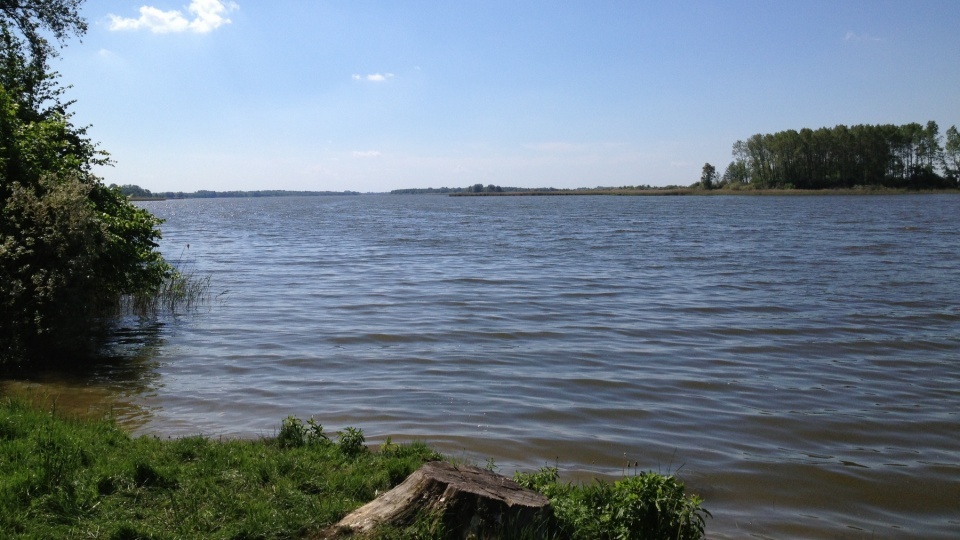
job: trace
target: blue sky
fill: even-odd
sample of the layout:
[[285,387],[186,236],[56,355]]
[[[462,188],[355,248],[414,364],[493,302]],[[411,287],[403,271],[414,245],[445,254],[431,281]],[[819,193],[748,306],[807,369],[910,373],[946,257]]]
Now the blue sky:
[[219,0],[87,0],[81,9],[91,26],[83,41],[71,40],[53,66],[72,87],[76,123],[92,125],[91,134],[117,163],[101,172],[108,183],[135,184],[156,191],[259,189],[386,191],[399,188],[473,185],[576,187],[687,184],[697,181],[705,161],[725,169],[733,142],[753,134],[820,126],[938,121],[942,130],[960,122],[960,1],[940,1],[591,1],[427,1]]

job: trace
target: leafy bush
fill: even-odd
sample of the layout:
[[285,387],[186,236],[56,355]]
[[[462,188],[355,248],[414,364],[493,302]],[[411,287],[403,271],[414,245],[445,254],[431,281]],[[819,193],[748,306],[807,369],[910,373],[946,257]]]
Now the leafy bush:
[[107,326],[124,296],[131,295],[146,299],[161,292],[164,284],[182,285],[177,274],[156,249],[161,221],[132,203],[116,188],[107,188],[92,172],[94,166],[109,164],[109,159],[86,135],[87,128],[73,126],[61,97],[64,91],[47,65],[47,58],[56,52],[43,38],[43,29],[61,41],[70,33],[82,33],[87,26],[77,12],[77,2],[41,2],[32,0],[0,9],[0,365],[25,364],[48,358],[87,352],[96,345],[96,336]]
[[520,485],[538,491],[549,498],[554,509],[560,536],[578,539],[667,539],[696,540],[704,537],[705,518],[711,514],[701,506],[702,500],[696,496],[687,496],[684,491],[684,485],[673,477],[648,472],[626,477],[611,484],[600,482],[578,486],[560,483],[557,468],[546,467],[535,473],[517,473],[514,478]]
[[95,318],[102,299],[98,289],[97,260],[106,247],[106,229],[96,219],[95,211],[88,203],[89,188],[72,178],[61,181],[45,176],[36,187],[13,183],[0,215],[0,280],[4,285],[0,306],[3,315],[0,325],[4,342],[0,350],[0,355],[12,356],[37,347],[56,348],[68,339],[84,335],[86,328],[76,328]]
[[282,421],[279,433],[276,438],[276,442],[280,448],[296,448],[312,444],[326,444],[330,443],[328,436],[324,433],[322,425],[316,422],[311,418],[307,421],[306,425],[299,419],[293,416],[289,416]]
[[365,438],[361,429],[352,427],[348,427],[338,434],[338,444],[342,453],[347,456],[356,456],[366,452]]
[[[0,294],[0,364],[51,355],[64,351],[82,352],[94,346],[92,338],[99,333],[125,294],[156,295],[161,285],[177,275],[155,250],[159,221],[140,209],[123,207],[129,202],[114,200],[118,195],[112,192],[102,193],[102,186],[85,183],[72,173],[59,177],[44,175],[34,185],[12,181],[8,186],[8,195],[0,207],[0,283],[4,284]],[[98,206],[91,199],[98,190],[97,198],[108,203]],[[112,206],[115,215],[106,214],[104,206]]]

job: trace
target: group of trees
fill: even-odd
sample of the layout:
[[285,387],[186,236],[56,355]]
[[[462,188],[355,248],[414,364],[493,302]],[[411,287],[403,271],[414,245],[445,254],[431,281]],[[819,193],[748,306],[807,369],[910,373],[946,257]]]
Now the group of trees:
[[108,164],[108,157],[88,138],[86,128],[73,125],[57,76],[49,68],[49,60],[58,53],[48,37],[61,46],[69,36],[82,36],[87,26],[77,10],[82,0],[0,0],[0,366],[25,363],[58,356],[72,356],[87,350],[124,295],[154,291],[175,272],[156,250],[160,220],[131,204],[119,189],[106,187],[93,172],[94,165]]
[[447,187],[435,188],[412,188],[392,190],[389,194],[401,194],[405,195],[416,194],[450,194],[473,193],[497,193],[514,192],[537,191],[556,191],[556,188],[533,188],[503,187],[496,185],[490,184],[486,186],[478,183],[464,188],[451,188]]
[[361,193],[354,191],[344,191],[340,192],[324,191],[263,190],[245,191],[219,191],[199,190],[195,192],[154,192],[136,185],[119,185],[120,192],[133,199],[176,199],[199,198],[250,198],[273,197],[306,196],[351,195],[358,195]]
[[945,141],[936,122],[929,121],[925,126],[917,123],[902,125],[858,125],[850,127],[843,125],[830,128],[791,130],[770,134],[757,134],[744,141],[737,141],[733,146],[733,159],[722,176],[717,178],[716,171],[707,163],[704,168],[700,184],[704,188],[745,185],[761,188],[788,188],[807,189],[850,188],[856,186],[880,186],[898,188],[921,189],[960,187],[960,134],[954,125],[945,131]]

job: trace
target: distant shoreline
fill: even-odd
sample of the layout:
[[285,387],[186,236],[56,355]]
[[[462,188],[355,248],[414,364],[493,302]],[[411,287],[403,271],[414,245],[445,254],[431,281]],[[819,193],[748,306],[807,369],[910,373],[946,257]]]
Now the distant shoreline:
[[449,197],[500,197],[523,196],[676,196],[818,196],[841,195],[905,195],[928,194],[960,194],[960,189],[914,190],[887,188],[868,188],[860,189],[854,188],[811,190],[799,189],[722,189],[710,190],[691,188],[669,188],[665,189],[580,189],[540,191],[484,192],[469,192],[449,193]]
[[305,196],[359,196],[361,192],[351,191],[304,191],[282,190],[252,190],[248,191],[240,190],[221,191],[203,190],[198,190],[194,192],[173,192],[169,191],[163,192],[153,192],[136,185],[128,185],[118,186],[114,184],[109,187],[118,189],[132,201],[142,202],[147,201],[162,201],[170,199],[196,199],[225,198],[263,198]]
[[446,192],[426,191],[422,193],[373,193],[316,191],[232,191],[226,192],[164,193],[157,196],[130,196],[130,200],[136,202],[160,202],[168,200],[227,198],[264,198],[322,196],[402,195],[442,195],[452,197],[507,197],[530,196],[768,196],[895,195],[944,194],[960,194],[960,189],[934,189],[912,190],[897,188],[846,188],[813,190],[801,189],[720,189],[708,190],[696,188],[669,188],[619,189],[589,188],[516,190],[497,192]]

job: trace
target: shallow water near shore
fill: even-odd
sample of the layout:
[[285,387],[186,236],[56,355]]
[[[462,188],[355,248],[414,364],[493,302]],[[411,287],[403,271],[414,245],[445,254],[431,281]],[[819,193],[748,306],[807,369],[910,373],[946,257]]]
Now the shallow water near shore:
[[484,464],[491,457],[505,474],[555,464],[570,478],[616,477],[635,468],[678,473],[715,516],[706,524],[710,538],[954,538],[960,523],[960,195],[841,197],[549,197],[465,198],[373,195],[348,197],[184,200],[139,203],[165,220],[162,250],[212,276],[214,292],[227,292],[206,309],[143,326],[134,321],[117,334],[105,364],[93,372],[5,382],[3,388],[47,394],[63,409],[108,410],[137,433],[251,437],[272,435],[285,415],[313,416],[331,432],[349,425],[362,427],[370,441],[423,439],[445,453]]

